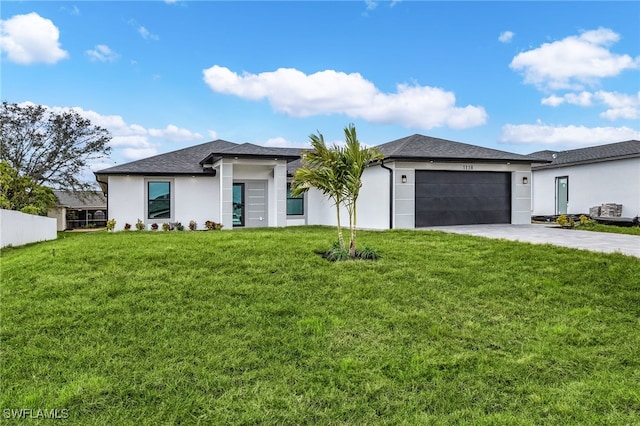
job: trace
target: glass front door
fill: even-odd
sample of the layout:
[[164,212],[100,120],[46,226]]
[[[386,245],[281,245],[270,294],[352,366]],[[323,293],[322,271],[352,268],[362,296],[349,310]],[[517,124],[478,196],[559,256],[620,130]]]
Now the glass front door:
[[556,214],[560,215],[563,214],[567,214],[568,206],[568,175],[563,177],[556,177]]
[[245,198],[244,183],[233,183],[233,226],[245,226]]

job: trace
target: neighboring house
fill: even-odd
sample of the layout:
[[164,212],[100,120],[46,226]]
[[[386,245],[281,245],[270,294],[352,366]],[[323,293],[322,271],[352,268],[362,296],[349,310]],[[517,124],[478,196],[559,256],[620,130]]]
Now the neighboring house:
[[54,191],[57,201],[56,206],[50,209],[48,213],[48,217],[57,218],[57,231],[79,228],[104,227],[106,223],[107,201],[104,195],[98,191],[71,192],[61,191]]
[[636,140],[622,142],[565,151],[544,151],[536,152],[530,155],[551,161],[545,164],[533,164],[532,211],[534,216],[549,216],[563,214],[589,214],[589,208],[604,204],[613,203],[622,205],[621,216],[632,218],[640,215],[640,141]]
[[[218,140],[98,171],[95,176],[109,200],[108,217],[116,220],[116,229],[123,229],[125,223],[133,224],[140,218],[148,228],[152,223],[179,222],[186,226],[193,219],[201,230],[206,220],[222,223],[226,229],[237,227],[276,227],[298,225],[335,225],[335,206],[318,191],[313,190],[298,198],[291,197],[289,186],[295,169],[300,166],[300,149],[274,148]],[[371,229],[410,228],[437,225],[488,223],[530,224],[531,210],[531,162],[546,161],[527,156],[419,135],[414,135],[376,147],[386,156],[383,161],[372,165],[365,170],[358,205],[358,227]]]

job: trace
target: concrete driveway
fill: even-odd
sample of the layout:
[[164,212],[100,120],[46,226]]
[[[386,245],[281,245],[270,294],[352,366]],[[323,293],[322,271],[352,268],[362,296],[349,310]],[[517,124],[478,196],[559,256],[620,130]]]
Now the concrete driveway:
[[549,244],[566,247],[600,252],[611,253],[617,252],[640,258],[640,236],[562,229],[546,224],[511,225],[507,224],[493,224],[489,225],[473,225],[439,226],[419,228],[430,230],[487,237],[492,238],[526,242],[537,244]]

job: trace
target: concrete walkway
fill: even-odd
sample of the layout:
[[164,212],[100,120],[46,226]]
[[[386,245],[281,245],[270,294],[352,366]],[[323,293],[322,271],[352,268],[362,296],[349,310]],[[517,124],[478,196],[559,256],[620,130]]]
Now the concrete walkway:
[[566,247],[600,252],[611,253],[617,252],[640,258],[640,236],[564,229],[559,229],[556,225],[540,224],[516,225],[501,224],[491,225],[473,225],[439,226],[420,228],[430,230],[447,232],[526,242],[537,244],[549,244]]

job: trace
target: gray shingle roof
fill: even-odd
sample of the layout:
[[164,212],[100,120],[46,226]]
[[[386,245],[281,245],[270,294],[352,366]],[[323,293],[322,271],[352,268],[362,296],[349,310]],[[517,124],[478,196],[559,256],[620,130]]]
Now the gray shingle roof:
[[636,140],[627,141],[590,147],[564,151],[552,151],[548,150],[544,151],[534,152],[529,156],[548,158],[552,162],[548,164],[537,164],[531,167],[535,170],[540,169],[555,168],[572,165],[593,163],[630,158],[640,158],[640,141]]
[[[288,174],[291,175],[300,165],[299,159],[302,149],[258,146],[250,143],[238,144],[222,140],[217,140],[202,144],[97,171],[96,175],[99,181],[103,175],[120,174],[167,175],[176,174],[186,174],[195,175],[211,173],[201,166],[205,163],[212,163],[221,158],[233,157],[256,158],[279,158],[288,160]],[[463,161],[506,161],[530,163],[536,161],[545,161],[545,159],[486,148],[478,146],[415,134],[411,136],[377,146],[387,159]]]
[[534,158],[527,156],[458,142],[425,136],[418,134],[417,134],[376,146],[384,155],[387,159],[424,160],[459,161],[503,161],[532,163]]
[[149,175],[158,174],[206,174],[199,162],[213,152],[220,152],[226,149],[238,146],[237,144],[222,140],[217,140],[202,144],[170,152],[112,167],[95,172],[96,175],[124,174],[145,174]]
[[238,156],[237,157],[254,157],[275,158],[286,159],[290,161],[297,159],[300,155],[300,149],[292,148],[267,147],[255,145],[250,143],[243,143],[245,144],[235,145],[223,150],[213,151],[206,157],[202,159],[201,163],[206,163],[215,162],[217,159]]
[[53,190],[54,194],[57,199],[59,206],[74,208],[88,208],[92,207],[99,208],[106,208],[107,201],[102,193],[96,191],[72,192]]

